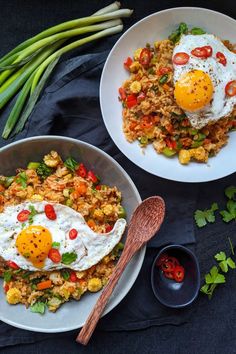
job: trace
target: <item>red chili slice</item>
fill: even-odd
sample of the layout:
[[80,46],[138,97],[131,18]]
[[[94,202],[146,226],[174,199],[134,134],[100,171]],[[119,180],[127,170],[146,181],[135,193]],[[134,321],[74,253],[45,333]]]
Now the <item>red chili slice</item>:
[[169,279],[174,279],[174,275],[172,270],[172,272],[166,272],[168,271],[164,272],[164,276]]
[[182,282],[184,278],[185,272],[185,271],[183,267],[179,265],[180,266],[176,266],[173,272],[174,278],[176,282]]
[[78,280],[78,279],[75,272],[73,270],[70,274],[70,278],[69,278],[71,282],[77,282]]
[[133,62],[132,58],[130,57],[126,57],[128,58],[124,61],[124,65],[125,69],[129,70],[130,67]]
[[177,258],[175,257],[168,257],[168,261],[173,263],[175,268],[177,266],[179,265],[180,265],[180,264]]
[[76,170],[76,174],[81,177],[84,178],[86,177],[87,173],[87,171],[83,163],[80,163],[78,168]]
[[174,262],[169,261],[169,258],[168,258],[161,264],[161,268],[164,272],[168,271],[166,272],[171,272],[173,271],[175,267],[173,263]]
[[210,46],[205,46],[203,47],[207,52],[207,57],[213,56],[212,55],[212,47]]
[[61,260],[61,255],[58,249],[53,248],[49,251],[48,256],[48,258],[52,260],[53,263],[59,263]]
[[231,97],[235,96],[236,94],[236,80],[235,80],[228,82],[225,88],[225,91],[226,95],[230,96]]
[[182,65],[186,64],[189,60],[189,58],[190,58],[188,54],[184,52],[178,52],[180,53],[176,53],[173,58],[173,63],[177,65]]
[[55,220],[57,218],[54,207],[52,207],[54,206],[50,204],[46,204],[44,210],[46,215],[48,219],[53,220]]
[[140,54],[139,59],[140,64],[144,66],[145,67],[146,67],[150,64],[151,58],[152,54],[151,56],[151,51],[149,49],[145,48],[143,48]]
[[168,257],[169,256],[165,253],[163,253],[158,259],[156,263],[156,264],[158,267],[162,265],[163,261],[164,263],[165,261]]
[[204,47],[197,47],[191,51],[191,54],[194,56],[201,58],[207,58],[208,56],[208,50]]
[[98,179],[96,175],[91,171],[88,171],[87,178],[92,181],[92,183],[96,184],[97,182],[98,184]]
[[124,101],[126,98],[126,93],[124,88],[122,87],[120,87],[118,91],[119,91],[119,94],[122,101]]
[[216,55],[217,61],[224,66],[226,66],[227,62],[227,60],[224,54],[220,52],[217,52]]
[[78,231],[75,229],[71,229],[69,232],[69,238],[72,240],[76,239],[77,235],[78,235]]
[[6,263],[8,267],[13,268],[11,269],[17,270],[21,268],[14,262],[12,261],[7,261]]
[[30,214],[30,211],[28,210],[23,210],[17,215],[17,219],[19,222],[23,222],[27,221]]

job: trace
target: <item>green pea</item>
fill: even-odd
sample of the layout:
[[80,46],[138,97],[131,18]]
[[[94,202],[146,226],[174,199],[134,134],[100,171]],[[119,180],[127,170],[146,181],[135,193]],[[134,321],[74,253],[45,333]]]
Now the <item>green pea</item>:
[[167,147],[165,147],[162,152],[163,152],[164,155],[168,157],[171,157],[176,154],[176,151],[171,149]]
[[118,217],[121,218],[126,218],[126,209],[125,211],[124,207],[121,206],[118,213]]

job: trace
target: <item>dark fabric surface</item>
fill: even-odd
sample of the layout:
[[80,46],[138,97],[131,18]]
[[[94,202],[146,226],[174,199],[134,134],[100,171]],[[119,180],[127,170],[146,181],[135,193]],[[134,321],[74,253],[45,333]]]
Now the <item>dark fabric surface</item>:
[[[88,348],[84,348],[74,343],[76,331],[57,335],[36,334],[13,328],[0,322],[0,345],[2,353],[51,353],[54,349],[61,353],[85,352],[92,353],[134,353],[138,352],[149,353],[235,353],[235,322],[234,317],[236,306],[233,296],[236,287],[233,275],[229,276],[227,283],[216,290],[216,294],[210,302],[201,294],[191,307],[177,311],[165,308],[155,299],[150,286],[150,270],[153,259],[160,246],[172,242],[187,244],[193,244],[196,238],[195,250],[199,258],[202,276],[214,264],[213,255],[220,250],[229,250],[227,235],[236,243],[235,222],[226,226],[218,217],[216,223],[200,230],[193,226],[193,212],[197,207],[201,209],[209,206],[212,201],[218,201],[224,206],[223,190],[227,186],[235,183],[235,174],[221,180],[202,184],[187,184],[168,181],[142,171],[120,153],[111,140],[103,124],[99,106],[98,93],[99,79],[104,61],[109,50],[118,38],[117,35],[72,53],[76,57],[60,64],[43,96],[35,109],[28,125],[18,138],[35,135],[48,134],[57,134],[78,138],[101,148],[115,158],[133,179],[143,198],[156,194],[163,196],[167,205],[167,217],[159,235],[149,243],[143,267],[135,284],[125,299],[109,314],[102,319]],[[67,19],[89,14],[109,3],[104,1],[79,2],[70,0],[63,4],[56,0],[48,2],[26,1],[13,0],[6,2],[2,2],[2,14],[0,21],[2,31],[0,55],[20,41],[44,28]],[[125,29],[141,18],[151,13],[168,7],[183,6],[205,6],[236,17],[236,12],[227,1],[219,6],[215,1],[188,2],[176,1],[162,2],[149,1],[143,9],[143,1],[138,1],[134,4],[130,1],[123,1],[123,6],[135,8],[135,12],[131,19],[125,20]],[[4,121],[5,112],[0,121],[0,129]],[[98,53],[97,55],[81,56],[86,53]],[[0,141],[1,146],[6,142]]]

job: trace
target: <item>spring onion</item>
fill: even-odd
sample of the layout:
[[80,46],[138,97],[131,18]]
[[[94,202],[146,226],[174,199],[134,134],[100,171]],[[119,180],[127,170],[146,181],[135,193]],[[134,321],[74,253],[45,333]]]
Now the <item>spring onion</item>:
[[[86,43],[111,35],[121,32],[123,28],[121,18],[128,17],[134,12],[128,9],[120,9],[120,3],[116,1],[96,12],[91,16],[80,18],[62,23],[47,29],[20,44],[0,59],[0,110],[18,93],[18,96],[8,118],[1,137],[6,139],[13,134],[18,134],[23,128],[28,118],[32,112],[37,101],[44,88],[47,81],[62,55]],[[83,38],[76,38],[80,35]],[[86,36],[87,32],[91,34]]]

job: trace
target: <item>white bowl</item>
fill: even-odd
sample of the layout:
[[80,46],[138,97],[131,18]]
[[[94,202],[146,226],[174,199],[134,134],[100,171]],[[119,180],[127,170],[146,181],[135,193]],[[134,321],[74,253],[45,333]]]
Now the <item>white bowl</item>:
[[235,157],[236,145],[236,132],[231,132],[228,144],[214,157],[210,158],[208,163],[204,164],[193,162],[186,166],[180,164],[177,157],[170,158],[157,154],[151,144],[146,148],[144,154],[141,150],[137,142],[131,143],[127,142],[122,131],[122,108],[121,104],[118,100],[118,89],[121,85],[129,76],[123,65],[124,60],[133,53],[135,49],[145,46],[147,42],[151,44],[156,41],[167,38],[172,31],[178,26],[180,22],[185,22],[191,27],[200,27],[204,29],[208,32],[216,35],[222,39],[227,39],[235,43],[236,41],[236,21],[233,19],[223,14],[203,8],[187,7],[173,8],[155,13],[143,19],[134,25],[124,33],[114,46],[108,57],[103,70],[100,86],[100,104],[105,125],[111,137],[117,146],[130,160],[143,169],[153,174],[167,179],[184,182],[203,182],[218,179],[226,176],[236,171],[236,161]]
[[[127,220],[129,221],[132,213],[141,201],[140,196],[134,184],[126,172],[121,168],[119,164],[103,151],[87,143],[70,138],[54,136],[43,136],[30,138],[18,141],[0,149],[0,175],[13,175],[16,168],[25,167],[29,161],[40,161],[45,154],[52,150],[57,151],[64,159],[71,155],[78,161],[83,161],[89,168],[94,170],[102,179],[103,183],[117,186],[122,193],[122,204],[125,208],[127,212]],[[79,302],[71,301],[62,305],[62,307],[55,313],[47,311],[43,316],[31,312],[22,305],[11,306],[6,301],[2,286],[2,280],[0,280],[0,320],[17,327],[33,331],[42,332],[62,332],[71,330],[82,327],[101,293],[88,293],[83,296]],[[143,262],[145,251],[145,247],[135,255],[124,272],[106,308],[104,314],[109,312],[121,301],[131,288],[137,277]]]

